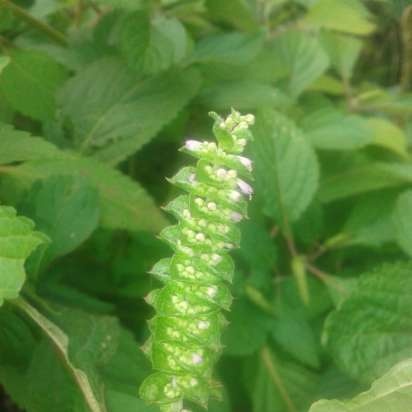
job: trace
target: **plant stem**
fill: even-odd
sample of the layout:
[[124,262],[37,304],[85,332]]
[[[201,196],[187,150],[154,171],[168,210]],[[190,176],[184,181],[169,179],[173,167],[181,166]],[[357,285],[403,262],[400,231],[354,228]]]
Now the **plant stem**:
[[287,391],[283,382],[277,371],[275,362],[269,348],[266,346],[264,346],[261,351],[260,355],[263,363],[266,368],[269,375],[272,381],[277,388],[282,398],[287,406],[287,410],[290,412],[297,412],[297,410]]
[[52,27],[30,15],[24,8],[20,7],[9,0],[0,0],[0,6],[2,5],[12,11],[16,17],[20,18],[33,27],[47,35],[51,39],[57,43],[63,46],[67,46],[68,44],[66,39],[64,35]]

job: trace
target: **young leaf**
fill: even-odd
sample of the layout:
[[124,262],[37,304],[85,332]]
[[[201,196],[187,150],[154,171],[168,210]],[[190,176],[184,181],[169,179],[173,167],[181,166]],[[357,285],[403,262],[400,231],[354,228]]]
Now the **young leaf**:
[[316,155],[297,127],[289,120],[281,114],[271,111],[265,111],[258,116],[255,129],[256,139],[252,145],[252,149],[256,165],[256,181],[257,191],[263,196],[265,212],[282,224],[285,218],[291,221],[297,220],[310,203],[318,187],[319,170]]
[[13,299],[17,298],[25,280],[26,275],[24,268],[25,261],[35,248],[46,241],[47,238],[42,233],[34,231],[34,223],[26,217],[16,216],[16,212],[12,207],[0,206],[0,307],[6,299]]
[[339,366],[354,378],[367,382],[375,379],[399,361],[412,355],[412,334],[408,332],[412,327],[412,321],[410,317],[410,308],[412,304],[412,279],[410,275],[412,267],[411,263],[398,263],[385,265],[367,274],[361,276],[355,289],[347,299],[328,318],[325,326],[324,337],[327,347]]
[[11,62],[5,68],[0,78],[0,92],[13,108],[18,111],[37,120],[43,121],[53,116],[55,109],[55,94],[58,87],[62,84],[66,77],[66,73],[64,68],[53,60],[46,54],[37,51],[21,50],[15,50],[10,54]]
[[174,19],[159,18],[151,22],[148,11],[140,11],[126,15],[126,19],[120,20],[120,48],[123,54],[128,61],[130,67],[134,68],[138,73],[145,74],[156,74],[161,71],[168,69],[172,65],[177,63],[185,57],[189,49],[190,42],[184,27],[178,20]]
[[360,35],[366,35],[371,33],[375,28],[374,24],[370,21],[371,15],[362,3],[358,0],[319,0],[311,7],[303,19],[303,23],[311,27],[324,28]]
[[399,363],[372,384],[371,388],[350,400],[341,401],[337,400],[321,400],[314,403],[308,412],[386,412],[389,410],[400,412],[407,411],[410,407],[410,401],[412,394],[412,360],[408,359]]
[[274,39],[272,46],[275,57],[283,68],[286,78],[287,86],[287,90],[292,97],[296,97],[301,93],[324,73],[329,65],[329,60],[327,55],[321,46],[319,40],[315,37],[304,32],[292,31],[289,31]]

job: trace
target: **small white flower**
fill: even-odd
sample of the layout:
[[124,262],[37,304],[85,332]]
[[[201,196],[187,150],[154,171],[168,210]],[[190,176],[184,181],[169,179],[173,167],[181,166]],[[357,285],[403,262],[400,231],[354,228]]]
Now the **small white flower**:
[[248,171],[252,171],[252,161],[249,159],[243,156],[237,156],[237,157],[239,161]]
[[221,168],[219,168],[216,172],[216,176],[220,179],[222,180],[225,179],[227,173],[225,169]]
[[202,363],[203,361],[203,357],[197,353],[194,353],[192,356],[192,364],[197,365]]
[[227,174],[228,177],[231,178],[236,178],[237,176],[237,172],[234,170],[229,170]]
[[189,175],[188,179],[189,183],[193,184],[194,182],[195,184],[196,179],[196,175],[193,173]]
[[212,211],[215,211],[217,208],[216,203],[212,202],[210,202],[207,204],[207,208]]
[[243,194],[249,197],[250,200],[251,198],[253,193],[253,189],[252,188],[249,184],[244,181],[240,179],[238,179],[237,182],[237,184]]
[[222,258],[221,257],[220,255],[216,254],[212,254],[211,258],[213,263],[216,264],[220,262]]
[[236,223],[241,221],[243,217],[240,213],[236,212],[232,212],[230,217],[232,221],[236,222]]
[[200,232],[196,234],[195,239],[200,242],[203,242],[205,239],[205,235],[202,233]]
[[240,200],[241,195],[238,191],[234,190],[235,191],[231,191],[229,195],[230,199],[236,202]]
[[213,297],[215,296],[217,292],[217,288],[214,286],[212,286],[207,288],[207,294],[209,297]]
[[197,151],[201,149],[202,143],[198,141],[194,140],[187,140],[185,143],[185,148],[188,150],[193,151]]
[[198,329],[203,330],[204,330],[208,329],[210,324],[208,323],[210,322],[202,320],[200,321],[199,321],[197,325]]

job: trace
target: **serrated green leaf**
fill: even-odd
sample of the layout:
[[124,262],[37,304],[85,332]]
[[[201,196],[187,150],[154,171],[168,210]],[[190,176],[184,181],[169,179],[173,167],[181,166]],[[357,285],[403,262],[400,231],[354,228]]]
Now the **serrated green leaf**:
[[412,191],[409,190],[402,193],[397,199],[393,214],[393,219],[395,227],[396,233],[396,238],[398,243],[405,252],[410,256],[412,256]]
[[5,206],[0,206],[0,307],[6,299],[13,299],[17,298],[25,280],[26,275],[24,268],[25,261],[29,256],[38,246],[46,241],[46,236],[39,232],[33,231],[34,223],[28,218],[21,216],[16,216],[16,212],[14,208]]
[[8,168],[7,172],[14,182],[24,188],[30,186],[34,181],[56,175],[71,176],[83,179],[98,191],[100,199],[101,214],[101,224],[106,227],[113,228],[120,228],[128,230],[151,230],[157,232],[167,223],[160,211],[154,204],[152,199],[140,185],[125,175],[91,158],[81,158],[76,156],[66,155],[63,159],[34,161],[27,162],[19,166]]
[[381,377],[374,382],[369,390],[358,395],[352,399],[343,401],[333,400],[320,400],[312,405],[309,412],[383,412],[389,411],[400,412],[406,411],[410,409],[412,393],[412,360],[408,359],[399,363]]
[[38,228],[50,237],[51,243],[46,253],[49,259],[64,255],[71,252],[87,239],[96,228],[99,222],[99,198],[97,190],[82,179],[71,176],[60,176],[56,175],[35,183],[25,197],[23,211],[37,222]]
[[392,214],[397,196],[396,192],[379,192],[366,195],[359,199],[356,203],[344,225],[343,232],[348,235],[347,242],[352,245],[380,246],[384,244],[395,240],[395,228],[392,218]]
[[191,57],[190,61],[196,63],[225,63],[235,65],[243,65],[253,60],[262,49],[264,38],[263,33],[251,34],[245,34],[236,32],[220,34],[205,37],[198,42]]
[[236,299],[228,316],[230,324],[224,331],[222,338],[223,343],[225,346],[225,354],[236,356],[242,356],[252,354],[261,348],[264,344],[269,331],[270,319],[266,314],[245,299]]
[[[117,163],[133,153],[152,138],[169,122],[173,119],[182,108],[194,95],[199,87],[200,79],[198,73],[192,69],[168,72],[146,80],[142,80],[128,70],[120,60],[111,58],[97,61],[86,68],[67,82],[60,95],[59,101],[63,112],[71,121],[74,127],[74,136],[81,151],[94,152],[97,157],[113,164]],[[109,88],[107,82],[107,78],[111,79]]]
[[300,124],[304,131],[306,136],[315,148],[329,150],[352,150],[361,148],[372,143],[374,139],[373,132],[371,131],[367,121],[360,116],[354,115],[347,115],[332,108],[326,107],[315,111],[305,116],[302,120]]
[[4,97],[14,109],[22,113],[35,119],[43,121],[53,116],[56,107],[55,100],[55,94],[58,87],[62,84],[66,77],[66,73],[63,67],[50,58],[48,55],[38,51],[20,50],[14,50],[10,55],[11,62],[4,69],[0,79],[0,91]]
[[365,382],[369,382],[384,373],[396,363],[412,355],[412,335],[408,332],[412,326],[412,321],[410,315],[410,308],[412,304],[412,280],[411,273],[412,267],[410,263],[385,264],[377,269],[360,277],[357,285],[348,298],[328,317],[324,331],[324,340],[329,351],[339,366],[351,376]]
[[256,192],[263,197],[265,213],[276,219],[281,225],[285,217],[291,221],[297,220],[310,203],[317,189],[319,174],[317,158],[313,150],[303,136],[300,130],[289,120],[281,114],[271,111],[261,112],[257,119],[254,130],[255,140],[251,146],[255,162]]
[[238,80],[234,82],[228,81],[217,83],[203,89],[198,98],[199,101],[206,107],[212,107],[217,110],[228,110],[233,106],[240,110],[245,110],[257,107],[281,107],[286,105],[289,101],[288,97],[272,86],[270,84],[247,80],[243,81]]
[[350,79],[352,76],[354,66],[359,56],[362,46],[362,41],[356,38],[329,31],[324,31],[321,36],[321,43],[328,55],[332,66],[340,75],[344,79]]
[[14,128],[11,125],[0,123],[0,164],[5,164],[30,160],[59,157],[62,153],[53,145],[41,138],[37,137],[32,137],[29,133]]
[[228,0],[224,1],[216,0],[206,0],[206,6],[211,16],[216,20],[226,22],[241,30],[254,30],[258,25],[258,23],[251,6],[244,0]]
[[303,19],[303,23],[309,27],[324,28],[360,35],[366,35],[371,33],[375,29],[375,25],[371,21],[371,15],[362,3],[357,0],[318,0],[310,8]]
[[399,186],[412,181],[412,165],[405,163],[394,163],[374,162],[370,161],[358,166],[353,166],[342,171],[328,176],[321,181],[319,195],[321,200],[326,203],[353,196],[358,194],[386,188]]
[[372,131],[374,137],[373,144],[380,146],[389,150],[395,153],[404,158],[408,157],[407,146],[407,141],[406,136],[404,131],[395,124],[387,119],[381,118],[368,118],[368,124]]
[[308,321],[295,313],[291,311],[285,313],[274,321],[271,330],[273,338],[278,345],[297,360],[310,367],[317,368],[320,366],[320,355],[319,357],[320,342],[316,338],[315,334]]
[[287,91],[292,97],[296,97],[300,94],[307,88],[325,72],[329,65],[329,60],[320,43],[317,38],[306,33],[295,31],[289,31],[274,39],[272,44],[274,56],[282,67],[285,75],[286,87]]
[[128,14],[125,19],[120,20],[120,49],[131,67],[141,74],[155,74],[169,68],[183,59],[186,55],[189,49],[190,42],[184,27],[178,20],[174,19],[158,18],[151,22],[148,11],[140,11],[130,14]]

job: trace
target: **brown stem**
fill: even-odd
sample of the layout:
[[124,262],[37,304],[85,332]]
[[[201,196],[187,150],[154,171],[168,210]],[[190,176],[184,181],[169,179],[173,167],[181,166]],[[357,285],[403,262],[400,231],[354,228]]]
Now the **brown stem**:
[[9,0],[0,0],[0,6],[2,5],[12,11],[14,15],[27,23],[33,27],[47,35],[50,39],[63,46],[67,46],[68,43],[64,35],[52,27],[30,15],[25,9],[17,5]]

